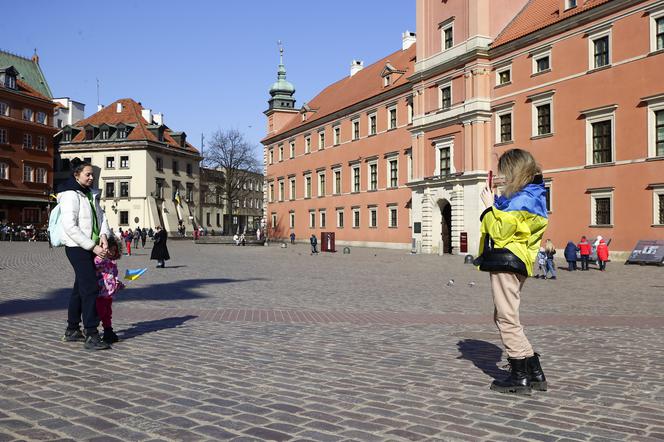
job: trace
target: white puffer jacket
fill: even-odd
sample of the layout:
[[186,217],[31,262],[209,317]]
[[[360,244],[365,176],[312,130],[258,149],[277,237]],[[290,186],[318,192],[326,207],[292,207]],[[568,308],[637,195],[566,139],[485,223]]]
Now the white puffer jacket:
[[[84,193],[78,190],[67,190],[62,192],[58,193],[57,198],[61,208],[62,225],[64,242],[66,247],[80,247],[87,250],[92,250],[96,244],[91,240],[93,227],[92,210],[88,198]],[[93,191],[93,197],[97,218],[98,226],[101,228],[99,234],[108,236],[110,234],[106,217],[104,212],[101,208],[99,202],[99,194]]]

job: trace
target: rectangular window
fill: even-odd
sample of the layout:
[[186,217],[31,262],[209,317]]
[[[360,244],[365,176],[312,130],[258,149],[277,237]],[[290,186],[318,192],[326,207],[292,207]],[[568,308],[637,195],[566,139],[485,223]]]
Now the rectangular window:
[[497,81],[498,85],[502,85],[507,84],[511,82],[511,66],[510,66],[497,71]]
[[273,202],[274,200],[274,183],[270,183],[269,186],[268,200],[269,202]]
[[115,183],[113,182],[106,182],[105,189],[105,197],[107,198],[111,198],[115,197]]
[[163,162],[162,158],[158,157],[156,159],[156,170],[161,172],[162,170],[163,172]]
[[32,135],[30,134],[24,134],[23,139],[23,148],[32,148]]
[[172,163],[172,173],[175,174],[179,174],[179,165],[178,161],[173,160]]
[[602,121],[600,122],[592,123],[592,152],[593,164],[607,163],[612,161],[612,148],[611,121]]
[[660,17],[655,20],[655,30],[656,46],[656,50],[660,50],[664,49],[664,17]]
[[334,194],[340,194],[341,192],[341,170],[335,170],[334,173]]
[[369,190],[377,190],[377,163],[373,163],[369,165],[369,174],[370,178],[369,183]]
[[0,179],[4,179],[5,180],[9,179],[9,168],[8,164],[4,162],[0,162]]
[[551,184],[549,183],[545,183],[545,196],[546,206],[547,212],[551,212]]
[[359,228],[360,224],[360,209],[358,208],[354,208],[352,212],[353,214],[353,220],[352,227],[355,228]]
[[121,211],[119,212],[120,216],[120,220],[119,224],[122,225],[128,225],[129,223],[129,212],[127,211]]
[[657,195],[658,207],[658,224],[663,225],[664,225],[664,193],[661,193]]
[[319,132],[318,136],[319,140],[319,144],[318,149],[320,150],[324,149],[325,145],[325,133],[323,132]]
[[291,142],[289,145],[289,158],[291,158],[291,159],[295,157],[295,142]]
[[294,212],[290,212],[289,215],[289,228],[292,229],[295,227],[295,214]]
[[376,114],[373,114],[369,116],[369,135],[375,135],[377,132],[377,118]]
[[336,215],[337,213],[337,228],[343,228],[344,226],[344,214],[343,210],[339,209],[341,210],[337,210]]
[[103,129],[101,132],[101,139],[103,140],[107,140],[109,137],[109,130],[107,129]]
[[369,210],[369,227],[373,228],[377,227],[377,208],[375,207],[370,207]]
[[318,174],[318,196],[321,197],[325,196],[326,192],[325,188],[326,184],[325,174],[324,172]]
[[37,168],[35,171],[35,182],[38,183],[47,183],[46,170],[47,169],[41,168]]
[[24,165],[23,170],[23,181],[26,182],[32,182],[33,180],[33,171],[32,167],[28,165]]
[[499,116],[500,122],[500,142],[507,142],[512,141],[512,112],[504,114]]
[[268,156],[268,164],[273,164],[274,160],[274,153],[273,149],[269,149]]
[[120,197],[129,197],[129,182],[125,181],[121,181],[120,184]]
[[397,220],[398,221],[397,217],[398,211],[396,206],[391,206],[388,208],[389,212],[389,222],[388,226],[393,228],[398,226]]
[[311,151],[311,139],[310,137],[306,137],[305,140],[305,153],[310,153]]
[[339,145],[340,143],[340,128],[339,126],[335,126],[333,130],[334,141],[334,145]]
[[112,156],[108,156],[110,157],[106,157],[106,167],[107,169],[111,169],[115,167],[115,158]]
[[353,166],[353,192],[359,192],[360,190],[360,168],[359,166],[355,166],[354,168]]
[[664,109],[659,111],[655,112],[655,156],[664,156]]
[[281,181],[279,183],[279,201],[283,201],[284,199],[285,188],[284,183],[285,182]]
[[609,65],[610,61],[610,56],[609,37],[608,35],[593,40],[594,58],[594,68],[598,68],[604,66]]
[[23,110],[23,115],[22,113],[23,120],[29,121],[33,121],[34,115],[33,116],[33,111],[30,109],[26,108],[24,109]]
[[279,145],[278,150],[278,155],[279,161],[283,161],[284,157],[284,149],[283,145]]
[[390,181],[390,187],[397,187],[398,185],[398,161],[395,159],[389,161]]
[[440,91],[441,93],[441,109],[445,110],[450,108],[451,106],[451,99],[452,101],[451,92],[451,86],[447,85],[448,86],[441,87]]
[[0,102],[0,116],[9,116],[9,106],[4,102]]
[[450,146],[447,146],[439,148],[439,155],[440,159],[439,168],[439,175],[444,177],[450,175],[451,169],[451,150]]
[[444,50],[448,50],[448,49],[452,48],[453,44],[453,28],[454,27],[450,26],[443,30],[443,38]]
[[296,183],[294,178],[291,178],[289,181],[289,188],[290,186],[289,193],[289,199],[291,200],[295,200],[296,198]]
[[319,227],[322,229],[326,227],[326,213],[325,211],[321,211],[319,212],[320,218],[320,222]]
[[389,109],[388,113],[389,117],[389,128],[394,130],[397,126],[397,111],[396,107]]
[[37,122],[45,125],[47,122],[47,118],[46,113],[42,112],[37,112]]
[[163,199],[164,197],[163,193],[164,185],[164,180],[162,179],[156,179],[155,196],[156,199]]
[[1,128],[0,129],[0,144],[8,144],[8,142],[7,129]]
[[38,136],[37,139],[37,149],[42,151],[46,151],[47,149],[45,136]]
[[[187,163],[186,166],[186,172],[187,176],[192,176],[193,171],[193,167],[191,163]],[[127,162],[128,164],[128,160],[127,158]]]
[[600,198],[595,198],[595,225],[611,225],[611,197],[602,197]]
[[534,59],[535,67],[535,73],[539,73],[550,70],[550,55],[546,54],[548,55],[541,56]]
[[310,174],[309,176],[308,174],[305,178],[305,198],[311,198],[311,194],[312,182]]
[[120,168],[129,168],[129,156],[120,156]]
[[353,140],[356,140],[360,138],[360,124],[359,120],[352,121]]
[[537,135],[545,135],[551,133],[551,107],[550,102],[536,107],[537,111]]
[[123,127],[118,129],[117,136],[120,139],[126,139],[128,134],[128,132],[127,128]]
[[216,213],[216,225],[219,227],[221,227],[221,220],[220,213]]
[[315,220],[316,216],[315,215],[315,211],[310,211],[309,214],[309,228],[315,228]]

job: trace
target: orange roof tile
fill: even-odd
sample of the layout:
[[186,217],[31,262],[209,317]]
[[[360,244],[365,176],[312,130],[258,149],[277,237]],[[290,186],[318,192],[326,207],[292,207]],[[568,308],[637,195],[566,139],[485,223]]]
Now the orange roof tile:
[[561,2],[558,0],[530,0],[521,11],[506,27],[496,38],[491,45],[492,48],[505,44],[512,41],[578,14],[608,2],[609,0],[586,0],[583,5],[563,11],[560,10]]
[[27,83],[17,78],[16,82],[20,92],[24,94],[51,102],[51,99],[42,94],[33,88]]
[[[272,134],[269,138],[320,119],[326,116],[357,103],[407,83],[407,77],[414,72],[415,56],[415,43],[407,49],[397,51],[359,71],[355,75],[346,77],[327,87],[306,104],[315,112],[310,113],[306,121],[302,121],[301,114],[294,114],[293,118],[276,134]],[[404,73],[395,73],[396,78],[390,86],[384,87],[381,73],[388,62],[398,71],[404,71]]]
[[[158,138],[147,128],[149,124],[142,116],[143,107],[137,102],[129,98],[117,100],[113,103],[87,118],[76,123],[75,127],[83,127],[89,124],[97,126],[104,124],[115,125],[122,123],[135,126],[133,130],[128,134],[127,140],[146,140],[158,142]],[[173,139],[170,128],[166,127],[164,131],[164,140],[170,147],[186,150],[190,152],[199,153],[197,149],[187,142],[184,148]],[[82,131],[74,137],[73,142],[85,141],[85,133]],[[117,113],[117,103],[122,103],[122,108],[121,112]]]

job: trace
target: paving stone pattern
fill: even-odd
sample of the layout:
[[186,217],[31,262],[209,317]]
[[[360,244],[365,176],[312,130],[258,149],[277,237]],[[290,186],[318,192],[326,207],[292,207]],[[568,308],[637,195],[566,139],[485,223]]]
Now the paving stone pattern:
[[0,243],[0,441],[27,440],[126,441],[273,440],[356,441],[419,440],[655,441],[664,438],[664,269],[610,263],[607,272],[559,272],[558,281],[528,280],[523,296],[522,317],[529,337],[541,355],[551,390],[519,398],[489,391],[491,379],[503,375],[504,353],[491,319],[492,307],[487,276],[462,263],[462,257],[415,256],[399,251],[354,248],[350,254],[309,255],[306,245],[285,248],[199,245],[177,240],[169,243],[173,259],[163,271],[148,261],[149,248],[119,261],[120,270],[149,266],[148,272],[119,295],[114,305],[114,324],[122,340],[106,352],[84,352],[81,343],[60,343],[73,274],[62,249],[48,249],[44,244]]

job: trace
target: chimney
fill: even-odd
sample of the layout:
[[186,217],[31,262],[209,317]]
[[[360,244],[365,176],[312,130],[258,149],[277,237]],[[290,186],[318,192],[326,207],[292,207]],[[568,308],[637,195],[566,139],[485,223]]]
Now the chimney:
[[350,75],[351,77],[355,75],[355,74],[363,69],[363,61],[359,60],[352,60],[350,70]]
[[402,50],[406,50],[416,42],[416,33],[414,32],[407,31],[403,33],[402,34]]
[[163,125],[164,123],[163,113],[156,113],[154,114],[153,115],[154,123],[158,125]]
[[37,54],[37,50],[35,47],[34,52],[31,61],[37,64],[39,64],[39,56]]
[[97,112],[101,111],[104,107],[102,104],[98,104],[97,107]]
[[117,102],[116,107],[116,111],[117,113],[121,113],[123,109],[123,106],[121,102]]
[[148,124],[152,124],[153,122],[153,118],[151,109],[147,108],[145,108],[141,110],[142,117],[146,120]]

